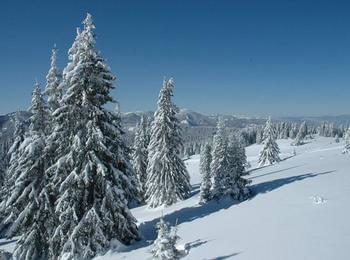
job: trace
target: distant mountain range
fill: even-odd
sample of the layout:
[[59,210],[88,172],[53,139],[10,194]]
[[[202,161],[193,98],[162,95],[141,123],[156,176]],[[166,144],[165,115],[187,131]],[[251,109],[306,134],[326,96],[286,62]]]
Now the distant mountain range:
[[349,125],[350,123],[350,115],[340,115],[336,116],[315,116],[307,117],[303,116],[295,117],[284,117],[278,118],[282,121],[289,121],[300,122],[304,121],[312,123],[318,124],[322,122],[326,122],[333,123],[337,125]]
[[[218,114],[208,115],[203,114],[186,109],[181,109],[178,115],[178,118],[184,127],[184,135],[185,141],[196,140],[202,138],[210,138],[213,134],[219,117],[223,117],[226,123],[226,127],[233,129],[235,128],[241,128],[258,125],[262,126],[265,122],[267,118],[253,118],[230,115],[222,115]],[[350,125],[350,115],[343,115],[339,116],[302,117],[288,117],[274,118],[275,121],[286,121],[300,123],[307,120],[307,124],[318,125],[322,122],[330,122],[336,125]],[[14,124],[16,113],[11,113],[4,115],[0,115],[0,151],[7,150],[13,139],[14,128]],[[134,129],[136,125],[140,120],[142,116],[146,116],[149,120],[153,120],[153,112],[149,111],[147,112],[129,112],[121,114],[123,126],[127,133],[125,137],[128,144],[133,142]],[[22,111],[23,112],[19,112],[20,118],[24,121],[30,117],[30,113]]]
[[[266,118],[258,118],[240,117],[232,115],[221,115],[219,114],[207,115],[186,109],[181,109],[178,115],[178,118],[183,125],[191,128],[200,127],[215,127],[219,117],[224,117],[227,127],[234,128],[242,128],[255,125],[260,125],[265,124]],[[337,116],[329,116],[307,117],[287,117],[273,118],[277,121],[286,121],[299,122],[306,121],[312,124],[319,124],[324,121],[333,123],[338,125],[341,124],[346,125],[350,124],[350,115],[341,115]],[[148,111],[146,112],[130,112],[122,113],[122,120],[124,127],[131,130],[140,120],[143,115],[150,119],[153,119],[153,111]],[[5,115],[0,115],[0,138],[12,134],[14,130],[14,118],[16,113],[10,113]],[[29,118],[30,114],[31,113],[23,111],[19,113],[21,119],[25,120]]]
[[[225,119],[227,127],[238,128],[243,128],[252,125],[260,125],[265,123],[266,119],[247,118],[243,118],[230,115],[223,115],[217,114],[211,115],[207,115],[186,109],[181,109],[178,114],[178,118],[183,125],[190,127],[215,127],[219,117],[223,117]],[[153,119],[153,112],[150,111],[146,112],[128,112],[122,114],[122,119],[124,126],[129,127],[134,127],[140,120],[143,115],[149,118]]]
[[[230,115],[223,115],[219,114],[207,115],[196,112],[186,109],[181,109],[178,115],[180,122],[184,125],[191,127],[215,127],[219,117],[223,117],[225,119],[227,127],[242,128],[253,125],[261,125],[266,122],[267,118],[261,118],[245,117]],[[347,125],[350,124],[350,115],[341,115],[337,116],[322,116],[308,117],[304,116],[286,117],[280,117],[272,118],[276,121],[283,121],[294,122],[299,123],[305,121],[311,124],[319,124],[323,122],[328,122],[333,123],[338,125],[343,124]],[[122,118],[123,122],[126,127],[134,127],[140,120],[142,115],[143,115],[149,118],[153,118],[153,112],[149,111],[147,112],[128,112],[122,114]]]

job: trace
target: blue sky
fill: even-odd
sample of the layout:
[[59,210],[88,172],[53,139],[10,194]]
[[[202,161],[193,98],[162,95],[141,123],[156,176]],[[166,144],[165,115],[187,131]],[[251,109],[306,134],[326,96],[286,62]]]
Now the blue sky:
[[210,0],[191,0],[98,1],[88,0],[32,1],[2,0],[0,4],[0,22],[1,26],[0,49],[0,114],[28,107],[35,77],[44,84],[49,62],[51,48],[55,42],[59,49],[59,64],[62,69],[67,61],[67,51],[75,37],[75,28],[80,25],[87,11],[92,14],[96,25],[97,45],[118,79],[116,83],[117,89],[113,94],[120,103],[123,111],[154,110],[159,90],[164,76],[173,76],[176,82],[175,101],[179,106],[205,113],[216,113],[283,116],[290,115],[333,115],[350,113],[350,1],[294,1]]

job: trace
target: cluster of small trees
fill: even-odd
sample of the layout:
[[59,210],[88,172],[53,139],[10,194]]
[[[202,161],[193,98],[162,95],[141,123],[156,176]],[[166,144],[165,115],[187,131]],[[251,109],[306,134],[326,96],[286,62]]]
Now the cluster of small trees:
[[348,127],[347,127],[343,125],[337,126],[332,123],[324,122],[318,127],[317,132],[320,136],[329,137],[337,137],[335,136],[341,137],[345,137]]
[[218,122],[217,129],[213,139],[212,147],[208,143],[201,152],[200,169],[202,180],[200,190],[200,199],[202,203],[214,199],[219,199],[226,196],[230,196],[234,199],[240,201],[248,198],[250,191],[247,185],[251,182],[243,177],[248,174],[245,168],[247,162],[245,152],[244,146],[239,142],[235,136],[228,136],[224,125],[224,121],[221,117]]

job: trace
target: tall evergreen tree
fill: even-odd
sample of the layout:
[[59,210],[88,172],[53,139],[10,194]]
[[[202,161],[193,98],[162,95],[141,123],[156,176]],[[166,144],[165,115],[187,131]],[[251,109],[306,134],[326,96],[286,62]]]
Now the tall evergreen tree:
[[[5,161],[3,162],[4,164],[7,159],[11,163],[11,167],[16,167],[14,166],[18,163],[19,149],[19,148],[21,144],[24,140],[26,131],[25,126],[23,122],[20,118],[19,112],[16,112],[14,120],[14,127],[15,129],[13,135],[13,141],[8,151],[4,152],[5,153],[4,158],[1,158]],[[6,174],[6,177],[4,174],[3,178],[4,176],[3,182],[5,183],[9,176],[9,175],[13,175],[11,174]]]
[[146,190],[147,170],[148,160],[148,156],[149,134],[148,123],[146,118],[142,115],[141,121],[137,126],[135,132],[134,147],[132,156],[133,166],[135,173],[138,178],[141,195],[143,198]]
[[263,148],[260,153],[259,160],[259,164],[262,165],[267,165],[275,163],[280,161],[279,154],[280,151],[275,139],[276,139],[276,134],[270,118],[269,118],[266,123],[264,130],[263,141]]
[[202,178],[200,189],[200,201],[203,202],[210,200],[211,178],[211,167],[210,167],[212,160],[211,148],[210,144],[206,144],[204,147],[200,156],[200,171]]
[[219,118],[215,135],[214,134],[213,143],[212,159],[211,168],[211,173],[213,177],[212,193],[212,197],[218,199],[225,195],[226,195],[226,186],[228,174],[227,175],[228,170],[227,153],[227,135],[225,129],[225,124],[223,118]]
[[45,90],[45,94],[47,97],[48,106],[51,112],[54,112],[58,107],[59,109],[59,104],[63,94],[60,84],[61,83],[62,75],[58,68],[57,63],[57,51],[56,46],[52,49],[51,64],[51,65],[48,73],[46,77],[47,82]]
[[345,138],[345,143],[343,151],[343,153],[347,153],[350,152],[350,126],[346,132],[345,136],[344,140]]
[[58,217],[58,221],[50,243],[50,252],[53,258],[64,256],[68,259],[90,259],[107,251],[111,241],[115,239],[123,243],[128,244],[139,237],[135,219],[131,214],[128,208],[129,201],[133,198],[137,198],[136,179],[128,155],[129,151],[123,140],[120,119],[115,113],[109,111],[105,108],[106,104],[113,102],[110,92],[114,88],[113,83],[115,79],[106,63],[95,48],[94,26],[91,15],[87,14],[87,18],[83,21],[84,29],[77,36],[69,53],[69,63],[64,71],[64,86],[67,90],[62,99],[62,106],[53,113],[57,124],[54,132],[49,140],[57,144],[57,161],[48,171],[53,177],[53,182],[58,189],[55,213]]
[[[13,142],[11,146],[7,152],[7,154],[4,153],[4,158],[2,158],[2,163],[6,164],[6,161],[10,161],[8,166],[4,165],[4,173],[2,181],[2,185],[0,188],[0,223],[1,223],[3,219],[6,215],[6,201],[10,195],[10,191],[14,184],[19,173],[17,167],[19,163],[20,153],[20,146],[25,138],[25,134],[26,130],[24,124],[20,118],[19,112],[17,112],[14,119],[15,129],[13,136]],[[0,225],[0,234],[2,229]]]
[[225,130],[224,122],[221,117],[218,122],[216,134],[214,135],[213,144],[213,148],[211,168],[213,179],[212,198],[219,199],[228,195],[229,196],[236,200],[245,200],[249,195],[249,190],[246,185],[250,182],[242,177],[247,174],[245,170],[246,160],[245,150],[243,145],[238,143],[236,138],[229,139]]
[[164,81],[163,86],[160,92],[158,103],[158,107],[155,113],[154,119],[151,130],[151,138],[149,146],[149,161],[147,171],[146,193],[147,201],[150,207],[155,207],[163,205],[170,205],[178,201],[188,197],[191,188],[189,180],[189,175],[184,164],[180,156],[180,149],[183,144],[182,131],[179,121],[176,117],[178,109],[172,102],[174,84],[172,79]]
[[300,126],[298,133],[299,134],[301,139],[305,139],[308,134],[308,127],[305,121],[304,120]]
[[261,144],[263,136],[262,137],[263,134],[260,128],[257,129],[256,138],[256,144]]
[[300,127],[298,132],[294,140],[291,144],[292,145],[296,146],[303,145],[304,143],[304,138],[306,137],[307,133],[305,133],[306,126],[305,121]]
[[308,133],[308,129],[305,121],[300,125],[299,130],[296,136],[294,142],[293,140],[292,145],[298,146],[304,144],[304,140],[306,137]]
[[240,142],[233,135],[229,141],[227,149],[228,163],[228,167],[231,171],[233,173],[231,182],[230,183],[231,188],[230,195],[236,200],[241,201],[248,198],[250,194],[250,191],[247,185],[248,185],[251,181],[244,178],[244,176],[248,175],[248,172],[246,171],[247,159],[245,152],[245,146]]
[[[30,108],[31,116],[28,136],[23,141],[17,148],[17,152],[12,156],[9,172],[11,176],[8,180],[8,185],[10,185],[9,196],[6,200],[5,211],[6,216],[1,226],[7,228],[7,236],[10,237],[17,235],[21,235],[26,232],[31,225],[40,192],[44,186],[45,180],[45,174],[46,160],[44,151],[45,145],[45,138],[47,129],[48,113],[45,102],[38,83],[36,83],[32,98],[32,104]],[[17,143],[18,146],[19,139]]]

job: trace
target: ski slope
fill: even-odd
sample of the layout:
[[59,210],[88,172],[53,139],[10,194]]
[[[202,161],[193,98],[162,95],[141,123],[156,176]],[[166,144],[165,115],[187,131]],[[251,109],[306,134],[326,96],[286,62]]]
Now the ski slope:
[[[115,248],[105,255],[96,258],[100,260],[121,259],[139,260],[151,259],[150,246],[156,235],[155,225],[163,213],[166,220],[173,224],[178,223],[180,241],[178,247],[187,253],[183,259],[206,260],[212,259],[263,260],[303,260],[350,259],[350,155],[341,154],[343,143],[334,143],[333,138],[318,137],[309,141],[305,145],[296,147],[290,146],[291,140],[279,140],[282,161],[276,165],[258,168],[257,163],[258,156],[261,145],[252,145],[246,149],[248,160],[252,165],[250,178],[252,182],[251,187],[256,195],[249,200],[236,205],[230,198],[219,202],[214,201],[204,205],[198,205],[200,177],[199,170],[199,155],[194,156],[185,162],[190,173],[193,187],[192,196],[188,199],[166,208],[149,209],[145,206],[132,209],[132,213],[138,219],[140,231],[143,236],[143,240],[129,247],[115,244]],[[15,243],[1,244],[7,242],[0,240],[0,247],[11,251]],[[292,155],[295,148],[296,156]]]

